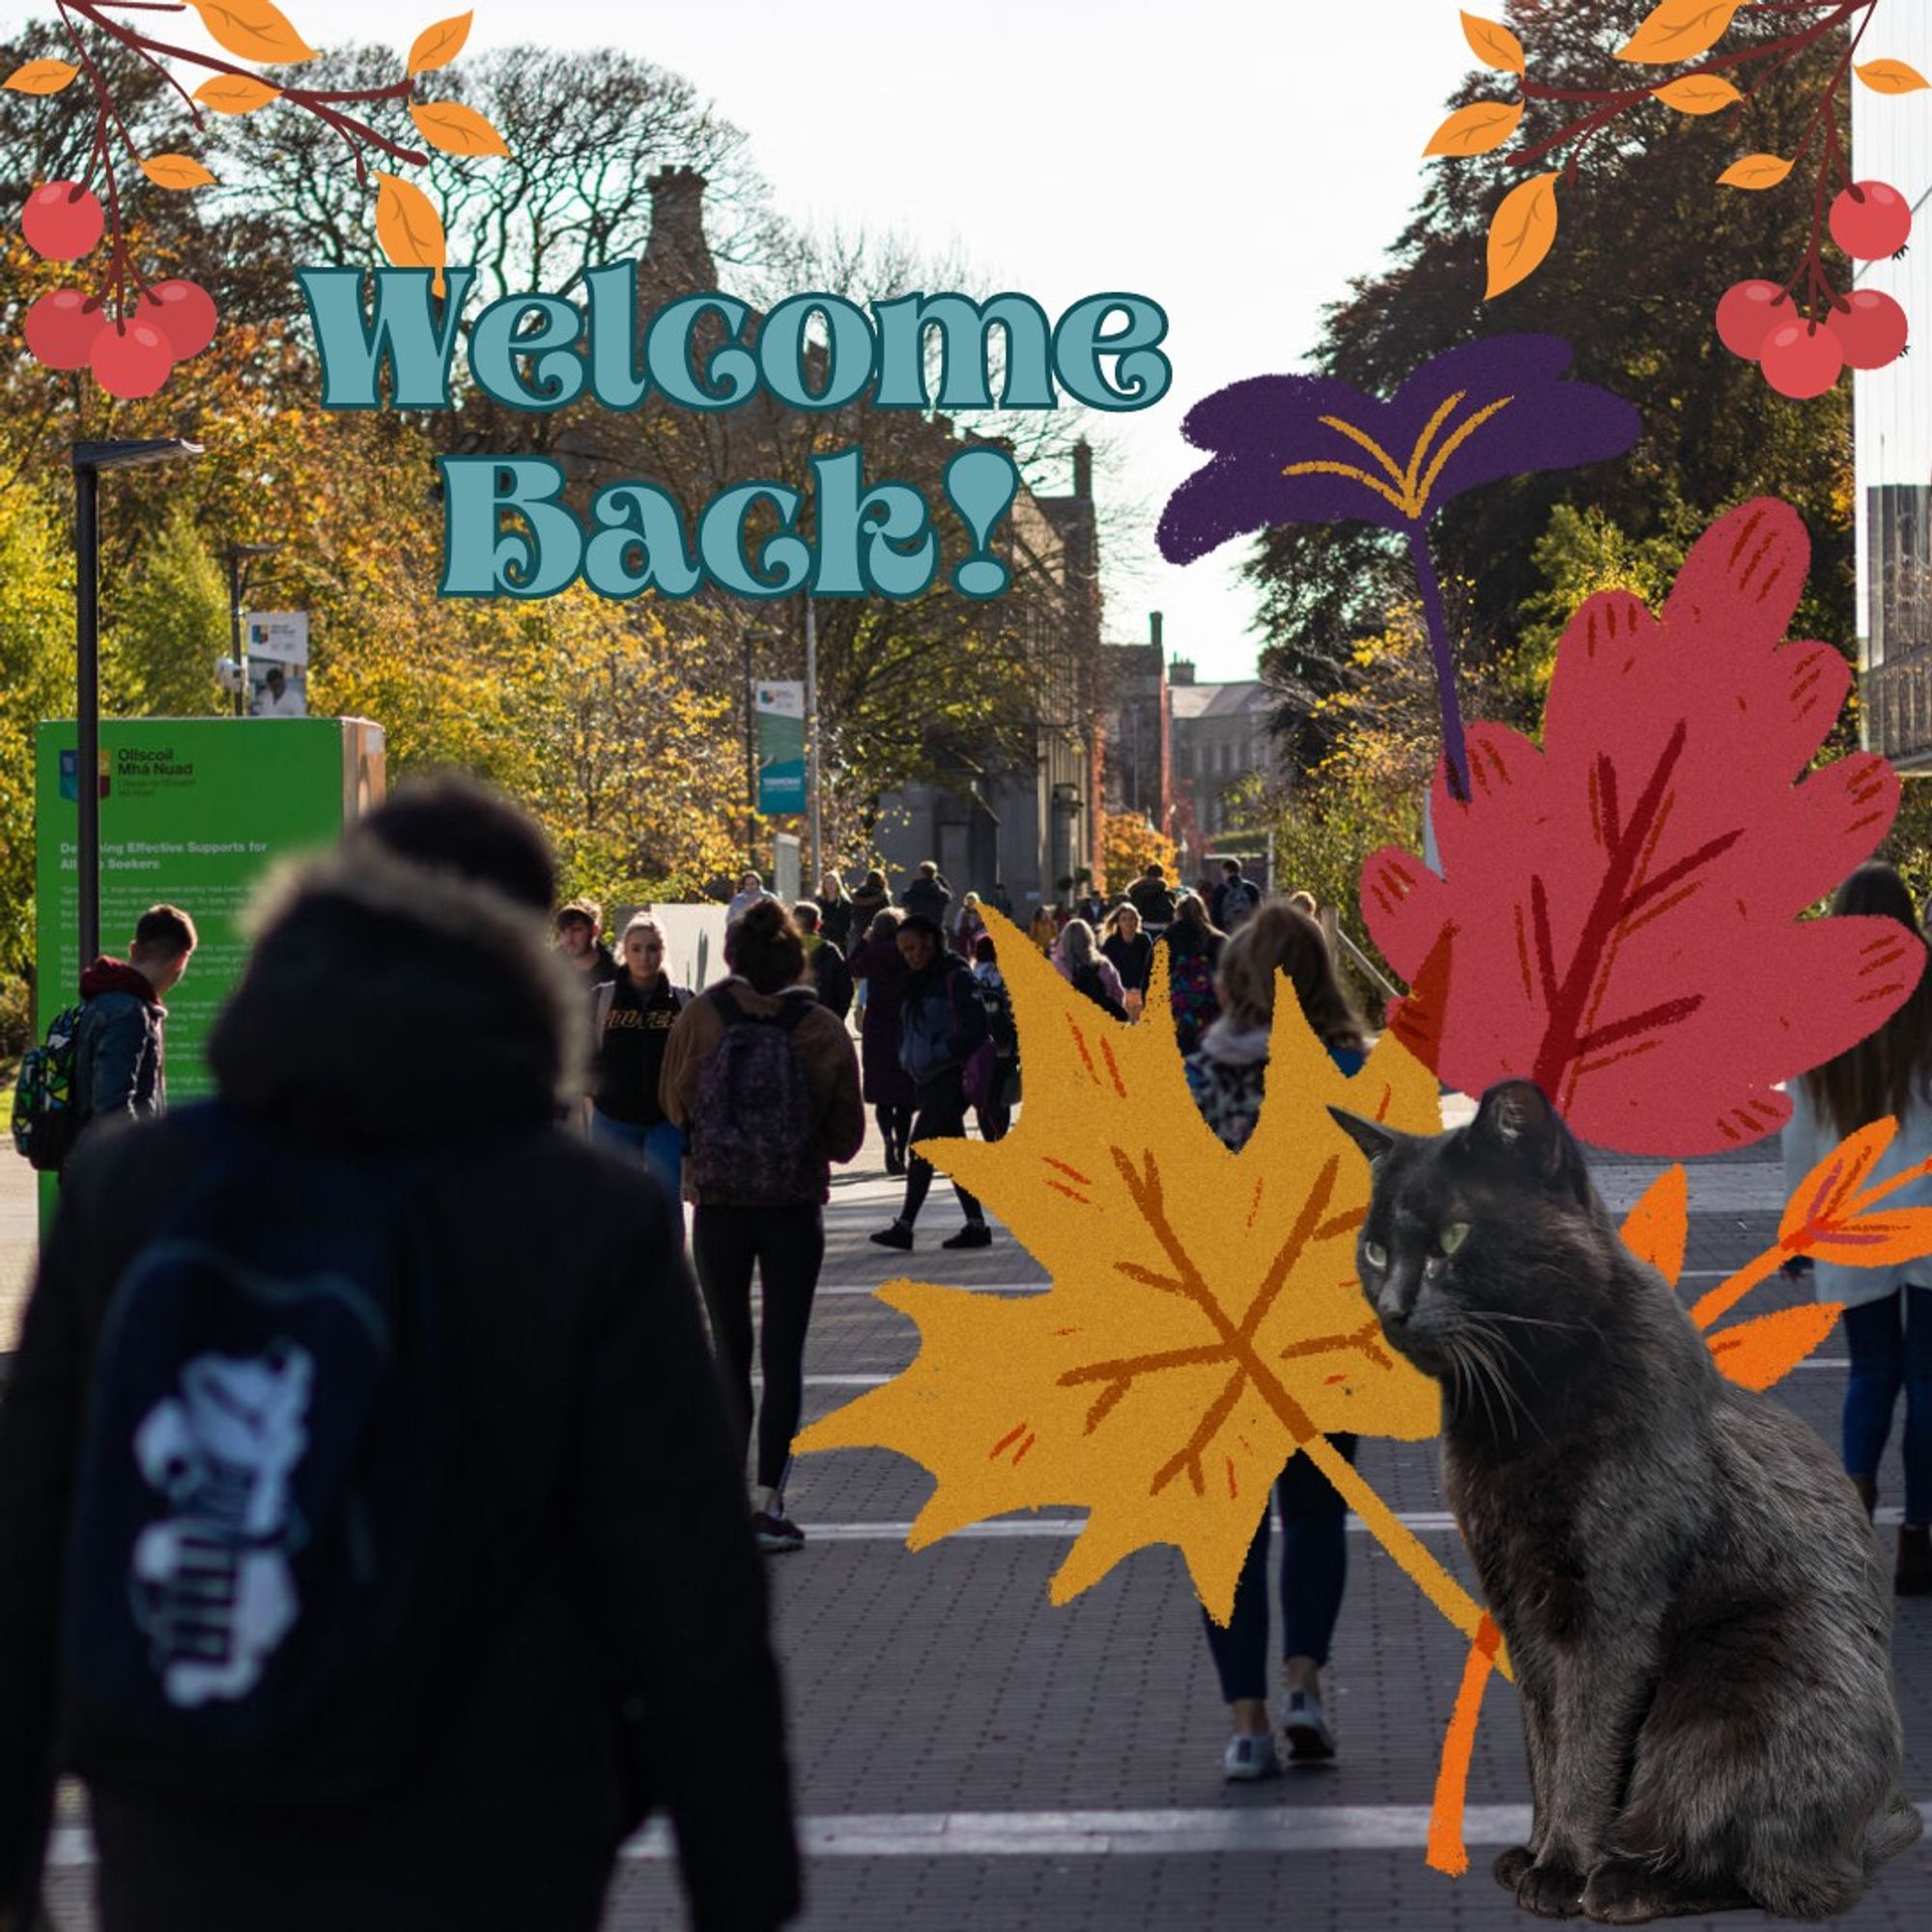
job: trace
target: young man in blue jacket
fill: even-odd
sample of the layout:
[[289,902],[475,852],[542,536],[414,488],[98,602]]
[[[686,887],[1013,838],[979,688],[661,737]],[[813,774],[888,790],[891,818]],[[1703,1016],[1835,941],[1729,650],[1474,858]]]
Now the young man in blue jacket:
[[183,977],[199,938],[190,917],[174,906],[161,903],[140,917],[125,961],[103,954],[85,969],[79,981],[84,1010],[76,1035],[76,1088],[87,1115],[83,1125],[107,1118],[154,1119],[165,1112],[164,1031],[167,1014],[162,999]]

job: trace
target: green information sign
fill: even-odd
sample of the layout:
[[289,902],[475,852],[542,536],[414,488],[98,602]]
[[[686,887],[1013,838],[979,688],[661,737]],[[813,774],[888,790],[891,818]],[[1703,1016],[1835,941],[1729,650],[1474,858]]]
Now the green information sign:
[[[100,729],[100,926],[102,951],[123,957],[140,913],[157,901],[177,904],[193,918],[202,940],[186,976],[168,997],[167,1071],[170,1099],[185,1099],[210,1091],[203,1048],[216,1013],[240,976],[247,954],[240,919],[268,868],[292,854],[330,843],[348,820],[381,797],[384,788],[383,731],[362,720],[314,719],[103,721]],[[39,726],[37,766],[38,1024],[43,1032],[54,1015],[76,999],[79,974],[77,810],[79,779],[72,722],[49,721]]]
[[765,680],[753,684],[753,704],[757,724],[757,811],[764,815],[803,813],[807,807],[805,687],[798,681]]

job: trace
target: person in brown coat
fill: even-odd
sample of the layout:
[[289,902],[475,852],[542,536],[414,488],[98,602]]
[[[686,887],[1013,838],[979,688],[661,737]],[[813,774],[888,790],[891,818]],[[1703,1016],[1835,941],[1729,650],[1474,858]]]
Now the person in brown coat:
[[727,980],[690,1004],[668,1036],[659,1095],[667,1117],[690,1132],[683,1193],[695,1206],[692,1250],[720,1366],[735,1409],[741,1465],[753,1426],[751,1282],[755,1267],[764,1299],[758,1350],[765,1387],[757,1417],[757,1499],[752,1521],[760,1547],[775,1553],[799,1548],[805,1536],[783,1512],[783,1488],[802,1407],[805,1339],[823,1255],[831,1163],[850,1161],[864,1142],[864,1113],[854,1046],[843,1024],[819,1004],[810,984],[801,934],[781,903],[764,899],[726,930]]

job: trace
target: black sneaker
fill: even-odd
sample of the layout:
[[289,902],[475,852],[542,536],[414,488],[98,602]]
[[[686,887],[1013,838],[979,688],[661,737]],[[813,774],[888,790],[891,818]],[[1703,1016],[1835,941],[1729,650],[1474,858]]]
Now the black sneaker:
[[992,1238],[991,1229],[983,1222],[967,1222],[957,1234],[942,1241],[941,1246],[946,1249],[954,1250],[982,1248],[990,1245]]
[[887,1228],[868,1236],[873,1243],[890,1248],[908,1251],[914,1248],[914,1232],[911,1226],[896,1220]]
[[768,1553],[783,1553],[801,1548],[805,1540],[803,1531],[785,1516],[765,1511],[753,1511],[753,1525],[755,1539],[760,1549]]

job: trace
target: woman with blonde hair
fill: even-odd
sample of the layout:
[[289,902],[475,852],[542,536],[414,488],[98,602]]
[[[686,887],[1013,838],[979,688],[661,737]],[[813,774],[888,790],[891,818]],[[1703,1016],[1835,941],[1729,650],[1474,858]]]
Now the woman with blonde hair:
[[[1813,1270],[1817,1298],[1845,1305],[1841,1320],[1850,1361],[1842,1419],[1842,1456],[1847,1472],[1870,1514],[1876,1507],[1878,1471],[1901,1391],[1905,1398],[1903,1520],[1896,1548],[1895,1587],[1904,1596],[1932,1593],[1932,1263],[1921,1261],[1886,1266],[1849,1266],[1819,1260]],[[1932,1155],[1932,959],[1928,960],[1911,996],[1875,1033],[1786,1087],[1794,1111],[1781,1135],[1786,1189],[1792,1195],[1839,1141],[1881,1119],[1896,1117],[1899,1131],[1866,1179],[1868,1185],[1890,1178]],[[1925,944],[1909,893],[1895,870],[1880,863],[1855,870],[1834,895],[1831,914],[1888,918],[1908,928],[1920,950]],[[1918,1179],[1889,1197],[1889,1210],[1932,1207],[1932,1179]]]
[[1122,987],[1122,1003],[1131,1017],[1139,1019],[1150,983],[1153,962],[1153,941],[1144,930],[1139,911],[1129,900],[1115,907],[1104,921],[1100,952],[1115,968]]
[[1084,919],[1069,919],[1062,930],[1052,959],[1059,973],[1079,992],[1116,1019],[1125,1021],[1128,1017],[1121,978],[1113,963],[1101,952],[1093,928]]
[[[1285,976],[1310,1027],[1345,1075],[1358,1071],[1365,1056],[1362,1029],[1338,982],[1321,928],[1301,912],[1277,900],[1263,905],[1222,948],[1217,983],[1221,1011],[1184,1064],[1190,1092],[1209,1126],[1232,1151],[1245,1146],[1257,1123],[1264,1097],[1277,989]],[[1329,1759],[1337,1748],[1321,1697],[1321,1680],[1346,1582],[1346,1504],[1327,1479],[1305,1456],[1295,1453],[1275,1483],[1285,1543],[1280,1581],[1287,1700],[1284,1740],[1293,1759]],[[1238,1578],[1231,1621],[1225,1629],[1205,1617],[1208,1638],[1235,1731],[1223,1757],[1224,1775],[1233,1781],[1270,1776],[1280,1768],[1266,1703],[1268,1631],[1267,1560],[1271,1524],[1264,1512]],[[1326,1439],[1352,1463],[1356,1436],[1339,1433]]]

